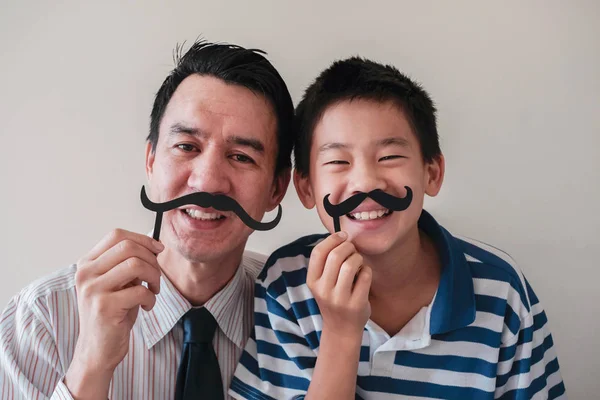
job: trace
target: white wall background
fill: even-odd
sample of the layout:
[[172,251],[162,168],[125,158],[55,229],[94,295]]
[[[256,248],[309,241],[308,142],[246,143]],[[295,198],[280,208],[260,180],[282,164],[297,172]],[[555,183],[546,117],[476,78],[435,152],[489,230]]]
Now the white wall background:
[[[295,1],[67,2],[0,0],[0,308],[27,282],[75,261],[114,226],[146,233],[152,227],[153,215],[141,207],[138,197],[144,176],[144,143],[153,96],[172,65],[172,50],[177,42],[192,41],[201,34],[211,41],[226,41],[264,49],[287,81],[296,103],[310,80],[334,59],[357,54],[395,65],[423,83],[438,104],[442,148],[447,158],[447,177],[440,195],[425,205],[449,230],[494,244],[515,256],[546,307],[570,399],[594,399],[599,390],[600,350],[600,312],[598,291],[600,247],[600,1],[403,2]],[[322,230],[315,213],[302,209],[292,186],[284,201],[284,221],[274,232],[253,234],[248,248],[267,253],[300,235]]]

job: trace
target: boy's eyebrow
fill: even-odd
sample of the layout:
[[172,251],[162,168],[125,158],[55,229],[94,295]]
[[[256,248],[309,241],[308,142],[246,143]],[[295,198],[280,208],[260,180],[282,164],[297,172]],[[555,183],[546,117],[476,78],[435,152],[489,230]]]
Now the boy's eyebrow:
[[265,150],[265,146],[260,140],[252,138],[234,135],[226,139],[228,143],[230,143],[251,148],[259,153],[264,154]]
[[377,141],[377,143],[376,143],[378,147],[384,147],[392,145],[396,145],[407,148],[411,146],[408,140],[404,138],[400,137],[390,137]]
[[319,147],[318,152],[318,153],[322,153],[329,150],[340,149],[348,149],[350,146],[346,144],[339,142],[329,142]]
[[[384,147],[392,145],[395,145],[407,148],[411,146],[407,139],[400,137],[390,137],[383,139],[379,140],[375,143],[377,147]],[[329,142],[319,147],[318,152],[322,153],[329,150],[338,149],[347,149],[351,147],[350,145],[339,142]]]

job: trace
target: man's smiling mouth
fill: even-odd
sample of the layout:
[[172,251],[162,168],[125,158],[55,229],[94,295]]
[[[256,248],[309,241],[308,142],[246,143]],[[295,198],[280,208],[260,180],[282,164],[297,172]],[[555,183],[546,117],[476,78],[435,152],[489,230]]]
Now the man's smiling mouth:
[[188,208],[188,209],[181,210],[187,214],[187,215],[193,219],[206,221],[219,220],[226,218],[224,215],[217,213],[209,213],[201,211],[202,210]]

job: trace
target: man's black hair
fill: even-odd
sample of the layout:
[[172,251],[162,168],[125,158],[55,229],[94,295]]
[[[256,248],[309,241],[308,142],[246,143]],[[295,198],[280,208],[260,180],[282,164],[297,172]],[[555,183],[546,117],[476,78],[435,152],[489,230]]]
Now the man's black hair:
[[152,151],[155,151],[158,140],[160,123],[171,97],[179,85],[184,79],[193,74],[216,77],[227,83],[243,86],[265,97],[273,107],[277,120],[277,135],[278,151],[275,170],[276,174],[287,168],[291,168],[291,154],[294,141],[292,135],[292,121],[294,112],[292,100],[286,84],[276,69],[264,56],[265,52],[258,49],[247,49],[237,45],[222,43],[212,43],[201,40],[195,42],[185,54],[181,55],[181,46],[176,47],[175,60],[176,66],[164,81],[156,95],[151,114],[150,131],[147,140],[152,144]]

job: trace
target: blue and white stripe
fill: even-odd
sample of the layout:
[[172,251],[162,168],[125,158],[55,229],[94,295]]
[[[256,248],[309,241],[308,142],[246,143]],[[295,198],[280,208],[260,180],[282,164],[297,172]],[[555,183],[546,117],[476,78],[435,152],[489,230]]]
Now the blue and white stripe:
[[[493,247],[469,239],[454,237],[424,210],[418,224],[435,242],[443,267],[439,286],[432,303],[413,318],[401,332],[391,338],[371,321],[365,326],[357,379],[356,397],[364,399],[427,398],[458,399],[544,399],[567,398],[545,313],[531,286],[509,255]],[[322,322],[318,307],[306,284],[306,272],[311,250],[325,235],[311,235],[300,239],[276,251],[269,259],[258,279],[255,289],[255,329],[244,351],[232,382],[230,395],[239,399],[281,399],[302,398],[308,389],[318,353]]]

